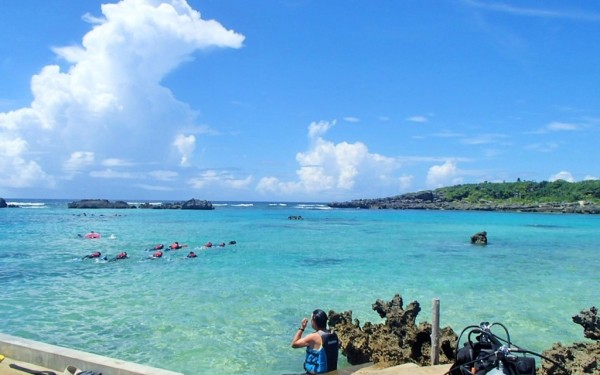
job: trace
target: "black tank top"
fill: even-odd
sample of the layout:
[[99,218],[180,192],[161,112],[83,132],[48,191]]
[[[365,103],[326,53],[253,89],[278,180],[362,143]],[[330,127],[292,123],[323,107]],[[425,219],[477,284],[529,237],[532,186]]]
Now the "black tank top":
[[333,371],[337,369],[338,355],[339,347],[339,343],[338,336],[334,333],[330,332],[320,331],[319,333],[321,337],[323,347],[326,353],[327,361],[327,371]]

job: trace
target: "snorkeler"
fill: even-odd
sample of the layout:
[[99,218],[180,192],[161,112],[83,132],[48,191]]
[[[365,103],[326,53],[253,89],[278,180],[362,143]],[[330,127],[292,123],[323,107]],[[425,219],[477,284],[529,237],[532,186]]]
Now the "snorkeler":
[[164,248],[164,244],[161,243],[156,245],[151,248],[145,249],[147,251],[151,251],[162,250]]
[[118,255],[108,261],[113,261],[120,260],[128,258],[128,256],[127,252],[122,252],[118,254]]
[[149,257],[149,259],[157,259],[162,257],[163,256],[163,252],[160,250],[158,250],[154,252],[152,256]]
[[176,241],[169,246],[170,250],[175,250],[180,249],[188,246],[185,244],[181,244],[181,245]]
[[81,258],[83,259],[87,259],[100,258],[102,252],[96,251],[90,254],[83,257]]

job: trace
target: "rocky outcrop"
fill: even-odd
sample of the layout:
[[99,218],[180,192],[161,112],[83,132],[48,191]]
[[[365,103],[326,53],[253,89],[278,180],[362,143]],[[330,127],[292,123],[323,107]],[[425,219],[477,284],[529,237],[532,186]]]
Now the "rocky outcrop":
[[181,207],[181,209],[200,210],[213,210],[214,208],[211,202],[204,200],[191,199],[191,200],[186,201]]
[[[352,317],[352,311],[339,313],[329,311],[329,325],[337,334],[340,340],[341,349],[350,364],[355,365],[372,362],[382,368],[411,362],[425,367],[431,363],[430,355],[431,345],[431,325],[426,322],[416,325],[416,318],[421,309],[418,301],[411,302],[404,310],[402,297],[397,295],[389,302],[378,300],[371,307],[386,321],[380,325],[367,322],[361,327],[360,322]],[[565,346],[560,343],[554,344],[550,349],[543,351],[542,356],[548,359],[539,360],[537,366],[537,375],[561,375],[565,374],[578,375],[600,375],[600,324],[597,307],[592,307],[588,310],[583,310],[577,315],[572,317],[573,322],[582,326],[584,330],[584,336],[596,342],[576,343],[570,346]],[[456,361],[455,352],[458,337],[450,327],[444,327],[440,333],[440,364],[447,364]]]
[[68,203],[68,208],[89,209],[119,209],[134,208],[134,206],[130,205],[126,202],[122,201],[111,201],[104,199],[85,199],[83,200],[75,201]]
[[199,210],[213,210],[214,208],[211,202],[204,200],[193,199],[183,202],[166,202],[158,204],[145,203],[137,204],[132,204],[122,201],[116,201],[112,202],[104,199],[87,199],[85,200],[75,201],[68,204],[68,208],[74,208],[97,209],[105,208],[118,209],[130,208],[161,209],[176,209]]
[[[542,355],[559,363],[563,367],[568,370],[571,375],[596,374],[600,374],[600,343],[584,343],[580,342],[569,346],[564,346],[560,343],[555,343],[552,348],[543,352]],[[561,375],[566,373],[558,365],[548,361],[542,361],[541,373],[549,375]]]
[[6,208],[8,206],[5,200],[6,199],[0,198],[0,208]]
[[[373,310],[377,312],[381,318],[385,318],[385,324],[373,324],[367,321],[361,328],[359,320],[353,321],[351,311],[340,313],[329,311],[329,324],[335,331],[340,339],[342,354],[346,356],[349,363],[354,365],[368,362],[372,362],[386,366],[392,366],[407,363],[416,363],[420,365],[429,365],[431,361],[431,324],[424,322],[417,325],[416,318],[421,309],[418,301],[411,302],[404,310],[402,297],[396,294],[390,302],[378,300],[372,305]],[[440,364],[451,363],[454,359],[454,347],[456,346],[457,336],[451,328],[446,327],[441,330],[440,344],[441,348],[440,357]]]
[[147,203],[142,203],[138,205],[137,204],[137,208],[144,209],[182,209],[184,202],[169,202],[153,203],[149,203],[145,202]]
[[572,317],[572,321],[583,326],[585,337],[596,341],[597,342],[576,343],[570,346],[564,346],[560,343],[554,344],[551,349],[544,351],[542,355],[551,359],[559,364],[548,361],[542,361],[542,366],[541,370],[542,374],[554,375],[563,374],[564,372],[558,364],[567,369],[572,375],[595,374],[600,374],[600,341],[600,324],[597,314],[597,309],[593,307],[588,310],[583,310],[577,315]]
[[583,310],[577,315],[572,317],[573,322],[580,325],[584,328],[584,337],[594,340],[600,340],[600,319],[597,314],[599,310],[593,305],[589,310]]
[[569,213],[600,214],[600,206],[587,202],[556,202],[532,204],[521,204],[515,203],[482,201],[478,203],[470,203],[460,200],[447,199],[442,192],[435,191],[423,191],[415,193],[410,193],[392,197],[372,199],[361,199],[344,202],[333,202],[328,204],[329,207],[336,208],[386,209],[400,209],[435,210],[456,210],[522,212],[557,213]]
[[470,238],[472,244],[481,245],[487,245],[488,240],[487,239],[487,232],[485,231],[481,231],[483,232],[479,232],[471,236],[471,240]]

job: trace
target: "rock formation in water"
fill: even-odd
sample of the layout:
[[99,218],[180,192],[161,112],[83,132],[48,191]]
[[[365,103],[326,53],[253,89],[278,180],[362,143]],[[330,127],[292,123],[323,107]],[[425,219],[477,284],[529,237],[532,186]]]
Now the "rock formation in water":
[[[580,314],[572,317],[573,322],[581,325],[584,329],[584,336],[589,339],[595,340],[595,342],[579,342],[569,346],[564,346],[560,343],[555,343],[552,348],[543,352],[543,356],[550,358],[559,363],[569,371],[571,375],[596,374],[600,374],[600,341],[600,321],[597,315],[597,308],[591,306],[590,310],[582,310]],[[542,361],[542,366],[541,371],[543,374],[554,375],[564,374],[564,371],[558,366],[548,361]]]
[[122,201],[111,201],[104,199],[82,199],[84,200],[74,201],[69,203],[67,208],[90,209],[120,209],[131,208],[133,207],[126,202]]
[[176,209],[199,210],[213,210],[214,208],[211,202],[204,200],[193,199],[183,202],[165,202],[158,204],[142,203],[138,205],[129,203],[122,201],[111,201],[104,199],[83,199],[85,200],[74,201],[68,204],[68,208],[93,209],[124,209],[128,208],[165,209]]
[[[406,363],[416,363],[423,366],[431,364],[431,337],[432,329],[431,324],[424,322],[416,325],[416,318],[421,309],[418,301],[411,302],[404,310],[402,297],[398,294],[389,302],[378,300],[372,305],[373,310],[377,312],[381,318],[385,318],[385,323],[379,324],[373,324],[367,321],[361,328],[359,320],[353,321],[351,311],[337,313],[333,311],[329,311],[329,324],[335,331],[340,339],[342,354],[346,356],[349,362],[354,365],[368,362],[372,362],[387,366],[393,366]],[[439,359],[441,364],[454,362],[454,349],[458,337],[450,327],[446,327],[440,330],[440,345],[441,349]]]
[[6,208],[8,206],[5,200],[6,199],[0,198],[0,208]]
[[181,210],[182,209],[203,210],[210,210],[214,209],[214,208],[211,202],[205,200],[191,199],[182,204]]
[[487,232],[485,231],[481,231],[483,232],[479,232],[471,236],[471,242],[472,244],[483,245],[487,245],[488,240],[487,239]]
[[593,305],[589,310],[583,310],[577,315],[572,317],[573,322],[580,325],[584,328],[584,337],[594,340],[600,340],[600,319],[597,314],[599,310]]

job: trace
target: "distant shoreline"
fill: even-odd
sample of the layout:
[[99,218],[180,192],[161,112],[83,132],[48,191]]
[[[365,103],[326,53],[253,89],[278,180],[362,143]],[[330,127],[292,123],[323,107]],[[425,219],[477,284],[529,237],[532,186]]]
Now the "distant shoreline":
[[384,199],[363,199],[346,202],[338,202],[330,203],[329,206],[333,208],[385,209],[404,210],[447,210],[470,211],[489,211],[512,212],[549,213],[595,214],[600,214],[600,206],[590,203],[571,203],[557,202],[533,204],[497,203],[489,203],[473,204],[461,202],[419,202],[400,199],[382,198]]
[[408,210],[440,210],[485,211],[588,214],[600,214],[600,205],[597,198],[600,194],[600,181],[587,181],[583,183],[567,183],[562,181],[557,183],[538,183],[528,182],[506,183],[486,183],[456,186],[405,194],[392,197],[369,199],[360,199],[343,202],[335,202],[327,204],[333,208],[389,209]]

